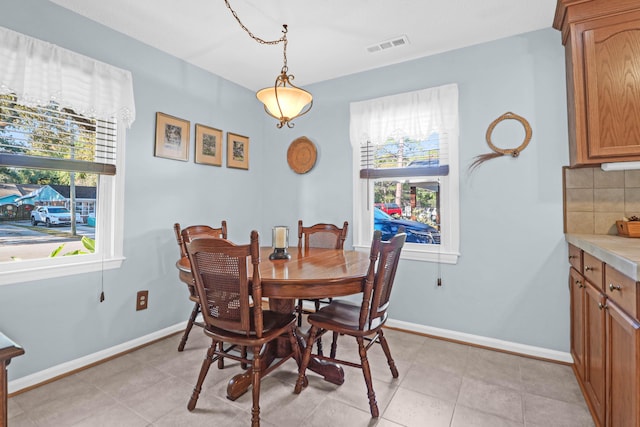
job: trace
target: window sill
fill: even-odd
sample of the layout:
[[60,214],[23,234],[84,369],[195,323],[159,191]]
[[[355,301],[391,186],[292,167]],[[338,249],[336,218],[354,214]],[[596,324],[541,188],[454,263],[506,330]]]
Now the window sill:
[[[439,251],[435,250],[418,249],[407,244],[403,248],[401,254],[401,259],[440,263],[445,264],[456,264],[460,255],[459,253],[451,252],[443,250]],[[370,246],[354,245],[354,248],[359,251],[366,252],[370,251]]]
[[[20,283],[93,272],[119,268],[125,259],[124,257],[115,257],[107,259],[103,259],[96,256],[84,255],[80,255],[72,257],[50,258],[34,260],[17,261],[3,265],[3,270],[0,274],[0,285]],[[83,259],[76,259],[82,257]]]

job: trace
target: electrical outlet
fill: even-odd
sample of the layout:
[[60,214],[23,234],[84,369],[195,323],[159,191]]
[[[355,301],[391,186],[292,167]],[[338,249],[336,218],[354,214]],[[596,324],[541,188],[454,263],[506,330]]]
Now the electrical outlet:
[[142,291],[138,291],[137,295],[136,304],[136,309],[137,311],[147,309],[148,303],[148,290],[144,290]]

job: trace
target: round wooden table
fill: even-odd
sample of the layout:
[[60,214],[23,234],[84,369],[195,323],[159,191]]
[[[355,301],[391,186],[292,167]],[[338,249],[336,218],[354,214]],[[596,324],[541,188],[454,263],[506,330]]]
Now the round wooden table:
[[[273,249],[269,247],[263,247],[261,251],[260,271],[263,297],[269,297],[269,309],[280,312],[293,313],[296,299],[312,299],[345,296],[362,292],[370,261],[368,253],[356,251],[314,248],[304,249],[290,248],[291,260],[270,260],[269,255]],[[309,369],[323,376],[325,380],[338,385],[344,383],[344,373],[341,366],[314,358],[309,365]],[[252,382],[249,373],[241,373],[231,379],[227,388],[227,398],[234,400],[245,392]],[[291,351],[287,338],[285,336],[268,346],[266,361],[267,366],[276,358]],[[192,278],[188,259],[184,258],[177,262],[181,280],[191,284]],[[298,331],[297,333],[303,352],[305,343],[305,333]]]

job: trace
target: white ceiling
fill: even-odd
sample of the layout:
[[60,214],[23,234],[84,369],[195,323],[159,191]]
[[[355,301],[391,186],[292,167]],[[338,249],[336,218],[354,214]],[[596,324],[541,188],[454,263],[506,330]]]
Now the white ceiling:
[[[301,86],[517,34],[551,27],[557,0],[228,0],[244,25],[256,36],[265,40],[275,40],[281,37],[282,24],[287,24],[289,28],[287,54],[289,72],[295,75],[295,84]],[[240,27],[222,0],[49,0],[55,3],[252,90],[272,85],[283,64],[283,45],[262,45],[250,38]],[[404,35],[410,40],[408,45],[372,53],[366,47]]]

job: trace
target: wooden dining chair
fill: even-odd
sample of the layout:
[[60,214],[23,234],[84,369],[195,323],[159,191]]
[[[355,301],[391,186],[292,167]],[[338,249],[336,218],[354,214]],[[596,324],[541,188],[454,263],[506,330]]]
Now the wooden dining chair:
[[328,331],[334,332],[334,338],[339,334],[354,336],[359,347],[360,363],[337,359],[335,355],[336,343],[334,339],[330,357],[314,356],[322,360],[328,360],[349,366],[361,368],[365,379],[372,417],[379,417],[379,412],[373,388],[370,366],[367,357],[367,352],[376,341],[380,343],[385,355],[393,377],[398,378],[398,373],[382,328],[386,322],[391,292],[402,248],[406,239],[406,233],[397,234],[388,242],[381,241],[381,231],[375,231],[370,254],[370,264],[360,305],[340,300],[335,300],[315,313],[309,315],[307,320],[311,325],[307,343],[294,392],[299,394],[306,383],[305,372],[309,363],[311,354],[311,346],[318,336]]
[[[260,379],[292,357],[300,359],[300,352],[297,340],[294,334],[296,317],[294,313],[280,313],[269,310],[263,310],[261,304],[251,301],[262,301],[262,289],[259,269],[260,253],[258,231],[251,231],[250,244],[238,245],[223,239],[200,238],[185,243],[188,256],[190,260],[197,293],[200,299],[205,326],[204,331],[212,340],[202,365],[198,379],[187,407],[190,412],[195,408],[204,380],[213,361],[221,357],[233,359],[250,365],[252,385],[252,426],[259,426],[260,422],[259,411]],[[263,346],[282,335],[288,335],[293,352],[265,368]],[[239,356],[231,349],[225,350],[217,344],[222,343],[230,343],[234,346],[244,346],[250,349],[254,357]]]
[[[342,228],[332,224],[319,223],[308,227],[303,226],[303,220],[298,220],[298,249],[306,249],[311,247],[316,248],[343,249],[344,243],[346,239],[348,231],[348,222],[345,221]],[[298,326],[302,326],[302,320],[303,314],[309,314],[309,311],[305,311],[303,307],[303,301],[312,301],[315,306],[315,311],[319,310],[321,304],[331,303],[331,299],[324,300],[318,299],[313,299],[309,300],[299,299],[296,310],[298,314]]]
[[[180,273],[179,278],[186,284],[189,291],[189,299],[194,302],[194,306],[192,310],[186,327],[178,347],[178,351],[183,351],[190,332],[194,324],[195,326],[204,327],[204,324],[195,320],[200,312],[200,306],[199,299],[196,292],[192,277],[186,277]],[[227,238],[227,223],[223,220],[219,229],[204,225],[196,225],[184,228],[188,240],[203,237]],[[185,242],[183,239],[181,225],[175,222],[174,227],[175,236],[179,247],[181,258],[187,257]]]

